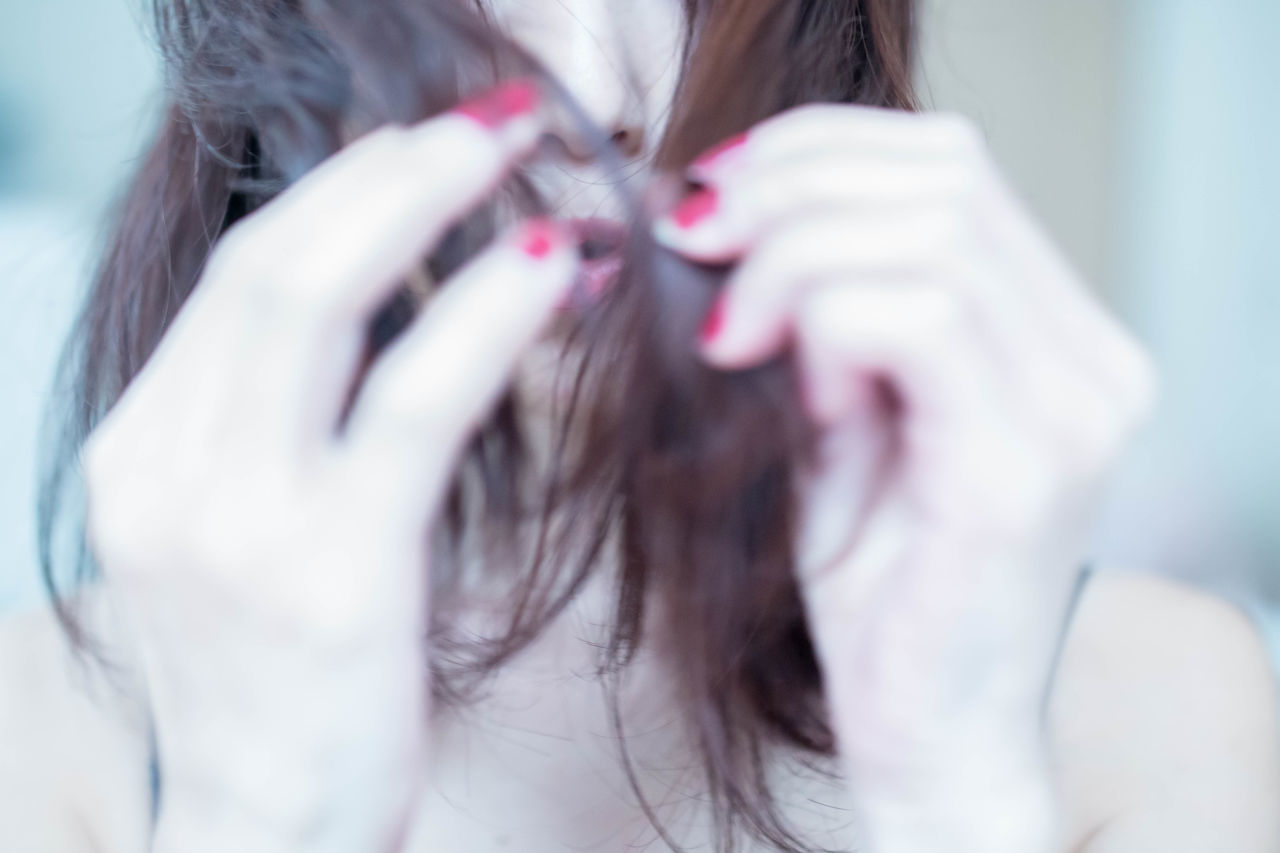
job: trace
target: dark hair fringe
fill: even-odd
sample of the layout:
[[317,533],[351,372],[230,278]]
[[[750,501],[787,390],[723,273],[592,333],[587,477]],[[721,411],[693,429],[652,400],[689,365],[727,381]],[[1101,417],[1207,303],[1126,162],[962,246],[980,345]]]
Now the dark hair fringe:
[[[792,565],[794,475],[810,460],[815,437],[802,414],[788,359],[731,375],[702,367],[689,345],[724,273],[687,265],[647,242],[639,226],[627,253],[625,281],[583,319],[573,341],[586,355],[572,372],[574,402],[556,417],[559,438],[547,473],[534,471],[515,396],[507,396],[473,441],[449,502],[434,577],[432,659],[436,693],[445,701],[464,702],[484,677],[525,648],[575,598],[616,530],[621,561],[612,634],[602,651],[601,674],[615,685],[641,643],[647,603],[660,602],[663,628],[684,652],[677,676],[701,753],[721,850],[732,852],[742,831],[780,851],[808,850],[779,812],[766,779],[765,749],[776,742],[824,757],[835,749]],[[68,578],[59,577],[55,544],[79,447],[151,355],[177,309],[191,292],[218,237],[354,137],[385,122],[412,123],[450,108],[480,80],[533,73],[566,104],[607,160],[609,146],[561,87],[515,46],[496,36],[478,5],[462,0],[155,0],[155,19],[167,69],[168,107],[161,127],[115,215],[115,225],[61,365],[74,403],[47,458],[39,511],[42,571],[63,625],[80,648],[93,650],[62,588],[95,576],[94,562],[83,546]],[[912,109],[912,0],[691,0],[682,82],[655,165],[675,171],[713,144],[789,107],[818,100]],[[459,556],[468,534],[483,544],[491,563],[523,555],[524,566],[509,581],[511,622],[497,637],[466,636],[446,616],[467,587]],[[439,282],[492,234],[482,213],[456,228],[427,262]],[[416,306],[406,290],[370,324],[369,359],[410,321]],[[680,850],[648,804],[621,736],[622,756],[633,790],[664,842]],[[531,513],[541,515],[532,549],[518,535]],[[517,180],[507,189],[532,207],[538,199]],[[556,515],[573,519],[571,527],[555,529]]]

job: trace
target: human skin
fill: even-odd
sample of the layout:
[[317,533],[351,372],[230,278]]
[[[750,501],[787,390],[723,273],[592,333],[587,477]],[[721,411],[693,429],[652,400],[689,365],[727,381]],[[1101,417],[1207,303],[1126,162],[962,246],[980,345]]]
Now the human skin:
[[703,334],[702,355],[721,370],[746,369],[795,344],[808,414],[825,434],[820,472],[806,486],[807,529],[801,536],[800,575],[845,767],[871,819],[872,849],[1050,850],[1056,842],[1052,778],[1039,715],[1072,581],[1085,552],[1088,514],[1100,480],[1153,398],[1152,369],[1138,344],[1095,302],[1001,183],[975,130],[962,119],[822,104],[801,108],[765,122],[690,170],[704,184],[655,227],[660,240],[693,259],[737,264]]
[[[471,109],[409,128],[386,128],[358,141],[229,233],[160,348],[85,448],[92,542],[137,635],[165,763],[166,795],[155,850],[392,850],[430,765],[420,722],[429,711],[421,679],[426,566],[419,535],[434,519],[459,450],[570,288],[575,265],[567,235],[548,224],[520,225],[466,270],[375,366],[341,439],[332,428],[357,357],[364,318],[452,221],[486,195],[548,129],[586,176],[590,154],[555,115],[535,110],[480,123]],[[805,107],[768,121],[692,175],[714,189],[657,224],[658,239],[690,257],[734,261],[738,267],[700,345],[712,366],[735,371],[797,344],[809,416],[825,432],[823,469],[804,489],[808,526],[800,544],[801,578],[846,773],[857,789],[875,852],[1051,850],[1063,843],[1038,712],[1095,488],[1152,397],[1151,369],[1139,346],[1099,307],[1003,186],[972,127],[951,116],[909,116],[846,106]],[[565,82],[600,125],[624,138],[638,160],[653,149],[674,83],[666,69],[679,32],[679,3],[549,2],[497,3],[498,21]],[[597,212],[608,196],[545,173],[538,178],[568,216]],[[647,84],[640,98],[621,85],[615,69],[624,58]],[[888,406],[869,376],[896,389],[898,405]]]

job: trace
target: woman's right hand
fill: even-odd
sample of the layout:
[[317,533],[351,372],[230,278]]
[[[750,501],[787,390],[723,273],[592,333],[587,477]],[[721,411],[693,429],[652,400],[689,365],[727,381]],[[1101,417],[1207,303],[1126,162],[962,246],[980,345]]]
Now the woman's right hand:
[[542,128],[531,87],[519,82],[420,126],[380,129],[349,146],[225,236],[162,343],[85,446],[90,543],[135,635],[149,690],[164,782],[156,851],[373,851],[393,848],[422,771],[429,690],[424,645],[427,596],[426,536],[466,441],[499,395],[519,355],[538,336],[571,283],[577,259],[569,240],[546,222],[528,222],[463,268],[371,368],[343,430],[337,425],[359,361],[368,319],[454,221],[492,192],[513,163],[533,148]]

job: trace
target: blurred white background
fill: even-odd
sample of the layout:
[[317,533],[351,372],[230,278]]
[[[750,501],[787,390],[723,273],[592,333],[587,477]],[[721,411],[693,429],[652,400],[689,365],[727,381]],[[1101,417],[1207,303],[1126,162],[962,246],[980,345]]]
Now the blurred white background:
[[[979,121],[1012,182],[1100,293],[1151,348],[1164,373],[1164,398],[1153,424],[1137,441],[1102,516],[1094,552],[1101,563],[1189,577],[1251,607],[1279,650],[1280,530],[1271,520],[1280,500],[1276,471],[1280,453],[1280,346],[1273,333],[1280,318],[1280,260],[1271,248],[1280,183],[1275,141],[1280,134],[1280,6],[1273,0],[1076,0],[1070,3],[1020,0],[922,0],[922,92],[931,106],[960,111]],[[104,208],[131,168],[160,100],[157,66],[139,0],[3,0],[0,34],[0,406],[0,612],[41,600],[34,548],[35,461],[41,413],[56,352],[86,278]]]
[[1280,503],[1280,446],[1280,342],[1280,258],[1272,249],[1280,221],[1274,210],[1280,191],[1280,164],[1274,142],[1280,122],[1280,5],[1272,0],[1076,0],[1066,3],[1014,0],[925,0],[922,87],[931,104],[969,114],[985,128],[994,152],[1021,194],[1100,293],[1150,347],[1163,373],[1162,405],[1118,474],[1099,528],[1095,551],[1100,563],[1177,575],[1211,588],[1252,609],[1270,635],[1273,653],[1280,653],[1280,532],[1273,520]]

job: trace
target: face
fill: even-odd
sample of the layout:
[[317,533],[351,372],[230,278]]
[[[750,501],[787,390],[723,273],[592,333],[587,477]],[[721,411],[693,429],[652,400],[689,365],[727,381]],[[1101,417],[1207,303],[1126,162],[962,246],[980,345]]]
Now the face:
[[487,7],[498,27],[539,61],[560,80],[599,129],[610,138],[622,167],[611,168],[599,162],[594,149],[566,113],[552,116],[551,156],[529,170],[528,177],[547,199],[555,216],[572,224],[584,241],[583,290],[595,294],[607,286],[621,261],[612,252],[623,236],[620,222],[623,210],[616,188],[622,182],[643,186],[652,156],[665,128],[677,82],[686,23],[684,0],[489,0]]

